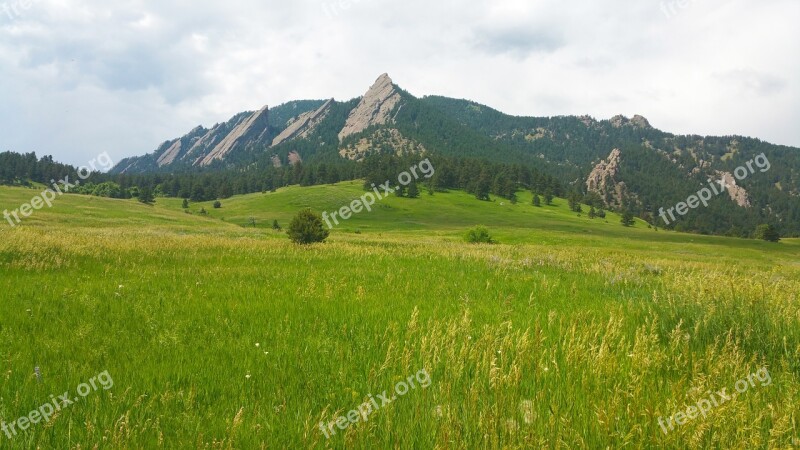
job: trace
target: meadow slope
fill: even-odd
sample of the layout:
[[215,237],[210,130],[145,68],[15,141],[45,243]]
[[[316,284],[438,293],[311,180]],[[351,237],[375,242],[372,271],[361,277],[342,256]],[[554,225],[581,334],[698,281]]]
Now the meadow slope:
[[[284,234],[270,229],[274,219],[284,226],[303,207],[332,212],[362,194],[358,182],[333,186],[295,187],[223,200],[220,210],[208,203],[192,204],[187,214],[177,199],[158,199],[156,206],[69,194],[16,227],[0,225],[0,420],[8,424],[82,383],[107,370],[114,388],[96,390],[49,419],[10,436],[0,433],[0,448],[366,448],[791,448],[799,445],[800,381],[800,241],[763,242],[657,231],[640,222],[626,229],[612,213],[604,220],[575,216],[559,198],[552,207],[534,208],[525,194],[515,206],[503,201],[481,202],[459,191],[412,199],[390,198],[336,228],[327,243],[303,248],[291,244]],[[746,391],[665,434],[660,422],[724,388],[735,393],[736,381],[767,368],[770,382],[754,380]],[[343,430],[335,420],[424,370],[431,383],[413,389]],[[496,245],[464,244],[463,231],[476,224],[487,225],[500,243]],[[36,191],[0,187],[0,209],[15,209]]]

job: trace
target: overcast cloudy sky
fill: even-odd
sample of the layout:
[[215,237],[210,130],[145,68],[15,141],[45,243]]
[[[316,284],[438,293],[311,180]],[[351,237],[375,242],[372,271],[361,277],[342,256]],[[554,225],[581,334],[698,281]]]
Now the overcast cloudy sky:
[[81,165],[106,150],[116,159],[150,152],[165,140],[181,136],[198,124],[210,126],[240,112],[297,99],[348,99],[362,95],[380,73],[388,72],[396,83],[416,96],[435,94],[475,100],[512,114],[540,116],[589,114],[601,120],[617,114],[642,114],[661,130],[679,133],[724,135],[741,134],[800,147],[800,3],[796,0],[572,0],[472,0],[464,3],[451,0],[262,0],[192,1],[84,0],[0,0],[0,149],[54,155],[58,160]]

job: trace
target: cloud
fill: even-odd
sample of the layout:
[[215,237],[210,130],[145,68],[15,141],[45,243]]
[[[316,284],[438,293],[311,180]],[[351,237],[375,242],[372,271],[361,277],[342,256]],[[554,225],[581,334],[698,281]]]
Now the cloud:
[[512,114],[542,116],[585,113],[602,119],[618,114],[643,114],[665,131],[702,134],[747,134],[778,143],[800,146],[800,131],[794,126],[800,118],[800,61],[792,56],[800,53],[800,32],[792,19],[800,16],[800,3],[790,0],[757,2],[700,0],[667,19],[657,2],[522,0],[431,1],[349,0],[232,0],[222,3],[209,0],[158,2],[154,0],[38,0],[17,15],[0,17],[0,150],[35,151],[78,165],[107,150],[115,159],[150,152],[164,141],[181,135],[199,124],[210,126],[241,112],[296,99],[335,97],[342,101],[361,95],[377,76],[386,71],[404,88],[415,95],[439,94],[472,99]]
[[733,83],[739,86],[743,91],[747,91],[763,96],[768,96],[778,94],[787,89],[788,85],[787,81],[780,77],[774,75],[761,73],[751,69],[738,69],[725,72],[717,75],[720,80]]
[[548,30],[534,30],[521,27],[514,29],[486,30],[479,30],[476,34],[476,48],[491,54],[499,54],[508,53],[522,57],[526,57],[533,53],[542,52],[546,53],[555,51],[565,45],[562,37]]

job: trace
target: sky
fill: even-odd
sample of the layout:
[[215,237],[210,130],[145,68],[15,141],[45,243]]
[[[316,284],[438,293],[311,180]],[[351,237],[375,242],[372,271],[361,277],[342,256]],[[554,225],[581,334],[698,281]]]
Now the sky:
[[106,152],[115,160],[151,152],[164,141],[180,137],[198,125],[211,126],[241,112],[298,99],[350,99],[362,95],[381,73],[389,73],[395,83],[415,96],[440,95],[473,100],[510,114],[532,116],[589,115],[602,120],[618,115],[643,115],[658,129],[679,134],[752,136],[774,143],[800,147],[800,3],[796,0],[570,0],[472,0],[464,3],[451,0],[228,0],[224,2],[201,0],[145,1],[131,0],[0,0],[0,151],[34,152],[79,166]]

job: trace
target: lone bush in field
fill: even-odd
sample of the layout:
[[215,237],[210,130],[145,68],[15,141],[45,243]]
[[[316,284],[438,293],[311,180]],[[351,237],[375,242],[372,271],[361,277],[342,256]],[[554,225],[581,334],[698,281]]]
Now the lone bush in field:
[[486,243],[490,244],[495,243],[491,236],[488,229],[483,226],[476,226],[476,227],[468,231],[465,237],[466,242],[471,243]]
[[756,239],[764,240],[770,242],[780,242],[780,235],[776,228],[769,224],[762,224],[757,227],[755,234]]
[[329,231],[324,226],[321,216],[315,213],[310,209],[304,209],[297,213],[290,223],[288,229],[287,233],[291,241],[298,244],[305,245],[318,242],[324,242],[329,235]]

